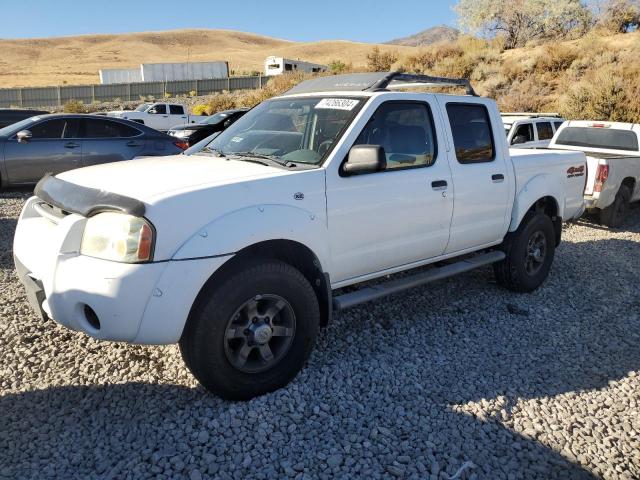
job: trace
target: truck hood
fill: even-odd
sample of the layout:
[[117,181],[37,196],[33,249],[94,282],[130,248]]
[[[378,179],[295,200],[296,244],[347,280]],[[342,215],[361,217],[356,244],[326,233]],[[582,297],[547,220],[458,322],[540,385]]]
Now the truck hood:
[[140,200],[146,203],[152,203],[159,198],[181,191],[198,190],[206,187],[224,185],[257,178],[281,175],[288,172],[279,168],[248,162],[202,155],[176,155],[164,157],[151,157],[82,168],[65,172],[56,176],[73,184],[119,194]]

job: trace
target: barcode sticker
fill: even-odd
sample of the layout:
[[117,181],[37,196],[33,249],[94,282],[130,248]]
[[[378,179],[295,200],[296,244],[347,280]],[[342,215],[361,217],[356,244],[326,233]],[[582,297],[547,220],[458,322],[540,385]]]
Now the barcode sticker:
[[350,111],[358,105],[359,100],[351,99],[329,98],[325,98],[320,101],[315,107],[317,109],[331,109],[346,110]]

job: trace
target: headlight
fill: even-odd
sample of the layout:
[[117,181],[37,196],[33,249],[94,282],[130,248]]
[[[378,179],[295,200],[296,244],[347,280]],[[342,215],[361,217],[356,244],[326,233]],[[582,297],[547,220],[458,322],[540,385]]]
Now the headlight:
[[176,130],[178,131],[173,131],[173,134],[171,135],[178,137],[187,137],[194,133],[194,130]]
[[126,263],[137,263],[151,260],[154,241],[154,231],[151,225],[145,219],[125,214],[113,212],[104,212],[88,219],[85,226],[81,247],[81,254],[108,260]]

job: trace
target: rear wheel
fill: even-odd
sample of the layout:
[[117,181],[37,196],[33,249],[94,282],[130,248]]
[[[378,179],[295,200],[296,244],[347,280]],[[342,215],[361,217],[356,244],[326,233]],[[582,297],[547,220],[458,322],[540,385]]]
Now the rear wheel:
[[555,233],[552,221],[546,214],[542,213],[529,212],[524,218],[516,231],[508,234],[502,246],[506,256],[505,260],[494,264],[494,272],[497,282],[501,285],[513,291],[520,292],[530,292],[536,289],[546,280],[553,261],[555,250]]
[[283,262],[267,260],[254,266],[231,274],[219,284],[207,286],[199,303],[194,309],[180,341],[181,352],[187,366],[202,385],[213,393],[227,399],[244,400],[281,388],[294,378],[304,365],[314,345],[320,318],[317,298],[310,284],[298,270]]
[[613,228],[619,228],[623,223],[626,216],[631,195],[631,190],[627,185],[622,185],[616,195],[614,202],[609,206],[600,210],[600,224]]

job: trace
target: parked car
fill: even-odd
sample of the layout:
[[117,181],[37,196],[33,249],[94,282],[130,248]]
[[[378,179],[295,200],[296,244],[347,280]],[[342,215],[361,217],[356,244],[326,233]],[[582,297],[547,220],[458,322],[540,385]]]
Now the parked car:
[[630,202],[640,201],[640,124],[593,121],[569,121],[564,124],[556,134],[550,144],[549,148],[585,152],[587,156],[587,176],[585,188],[585,196],[587,211],[598,215],[601,224],[612,227],[620,227],[624,221]]
[[49,112],[37,110],[19,109],[0,109],[0,129],[10,125],[27,118],[38,115],[48,114]]
[[195,124],[207,118],[207,115],[192,115],[188,114],[185,107],[179,104],[163,103],[147,103],[139,105],[135,110],[125,111],[113,111],[107,112],[106,116],[130,120],[145,125],[160,131],[168,131],[172,126],[180,124]]
[[[510,154],[495,101],[475,96],[468,81],[385,72],[321,77],[301,83],[286,94],[261,103],[219,135],[197,155],[149,159],[86,168],[43,179],[23,208],[15,233],[14,250],[17,271],[37,312],[98,339],[147,344],[179,343],[186,364],[205,388],[229,399],[247,399],[282,387],[302,369],[313,347],[319,326],[329,323],[332,313],[419,285],[492,264],[498,284],[516,292],[531,292],[546,280],[561,236],[562,224],[583,214],[585,155],[581,152],[519,151]],[[394,92],[412,82],[418,85],[466,86],[469,95]]]
[[54,114],[32,117],[0,130],[0,187],[34,184],[47,173],[55,174],[80,167],[132,159],[137,156],[149,156],[170,155],[182,152],[186,144],[170,136],[141,125],[123,120],[87,115]]
[[222,131],[227,128],[248,111],[248,108],[237,109],[222,111],[204,119],[198,123],[184,124],[172,127],[167,133],[186,142],[190,147],[214,133]]
[[558,114],[513,113],[502,113],[502,117],[503,123],[507,137],[508,144],[513,148],[547,148],[554,134],[564,121]]

